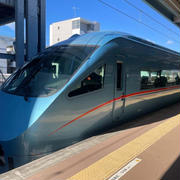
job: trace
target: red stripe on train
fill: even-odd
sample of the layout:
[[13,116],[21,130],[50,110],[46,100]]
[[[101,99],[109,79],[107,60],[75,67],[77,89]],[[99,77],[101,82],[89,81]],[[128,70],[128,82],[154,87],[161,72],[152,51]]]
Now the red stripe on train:
[[162,91],[167,90],[180,88],[180,86],[171,86],[173,87],[169,87],[157,89],[152,90],[142,91],[134,93],[133,93],[126,95],[121,96],[117,98],[115,98],[104,103],[100,105],[99,105],[94,108],[90,110],[85,113],[84,113],[72,120],[60,127],[49,134],[48,136],[52,135],[58,131],[69,125],[79,119],[96,110],[102,107],[115,101],[117,101],[123,98],[126,98],[134,96],[139,95],[150,93]]

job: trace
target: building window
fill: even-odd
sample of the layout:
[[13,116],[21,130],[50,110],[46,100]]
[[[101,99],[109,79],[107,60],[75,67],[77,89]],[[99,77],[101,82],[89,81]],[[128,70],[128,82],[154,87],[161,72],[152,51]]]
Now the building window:
[[58,38],[57,40],[59,43],[60,39],[60,38]]
[[60,30],[60,26],[58,26],[58,30]]
[[88,24],[87,27],[87,31],[94,31],[94,24]]
[[106,65],[102,66],[101,67],[96,69],[95,71],[90,74],[78,84],[76,88],[70,92],[68,96],[71,97],[76,96],[87,93],[98,90],[99,89],[103,88],[104,84],[105,70],[105,66]]
[[79,29],[80,27],[80,20],[76,20],[72,21],[72,29]]

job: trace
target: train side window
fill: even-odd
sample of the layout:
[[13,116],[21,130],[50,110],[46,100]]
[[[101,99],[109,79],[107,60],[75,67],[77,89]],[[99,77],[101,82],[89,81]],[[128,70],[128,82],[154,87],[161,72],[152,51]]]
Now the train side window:
[[141,89],[150,89],[154,88],[170,86],[178,84],[176,85],[179,85],[180,83],[180,71],[178,70],[160,70],[155,72],[149,71],[142,71],[140,72],[141,78]]
[[122,89],[122,63],[121,62],[117,62],[117,89],[120,90]]
[[165,77],[166,77],[167,81],[167,85],[169,86],[173,85],[180,84],[180,71],[178,70],[163,70],[161,74]]
[[178,85],[180,85],[180,71],[178,70],[175,78],[177,86]]
[[156,80],[158,76],[158,72],[146,71],[142,71],[140,72],[141,80],[141,89],[150,89],[155,88]]
[[97,90],[103,88],[104,84],[105,70],[105,65],[102,66],[98,68],[90,74],[77,85],[78,86],[67,95],[70,97],[77,96],[83,94]]

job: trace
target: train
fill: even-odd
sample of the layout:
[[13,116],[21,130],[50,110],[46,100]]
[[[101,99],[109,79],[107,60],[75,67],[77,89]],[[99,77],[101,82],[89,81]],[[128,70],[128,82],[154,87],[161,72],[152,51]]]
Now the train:
[[125,33],[115,32],[95,32],[79,36],[75,35],[69,39],[48,48],[13,73],[0,88],[0,169],[9,170],[43,156],[51,153],[76,142],[85,137],[104,128],[112,127],[110,125],[121,123],[169,104],[180,101],[180,55],[179,53],[157,45],[153,43]]

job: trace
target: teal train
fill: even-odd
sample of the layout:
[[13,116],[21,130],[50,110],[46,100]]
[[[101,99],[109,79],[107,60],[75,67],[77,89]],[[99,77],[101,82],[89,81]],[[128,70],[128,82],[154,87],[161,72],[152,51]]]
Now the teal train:
[[15,72],[5,81],[0,90],[0,172],[14,168],[74,143],[103,129],[125,121],[175,102],[180,101],[180,54],[174,51],[159,46],[152,43],[130,35],[117,32],[97,32],[80,36],[76,35],[65,41],[48,48],[42,53],[35,57],[29,62]]

